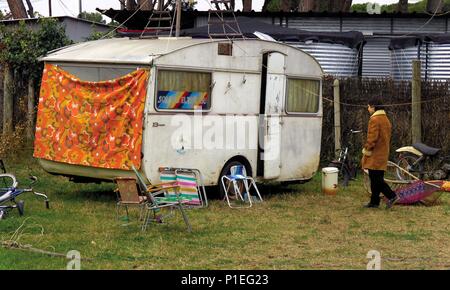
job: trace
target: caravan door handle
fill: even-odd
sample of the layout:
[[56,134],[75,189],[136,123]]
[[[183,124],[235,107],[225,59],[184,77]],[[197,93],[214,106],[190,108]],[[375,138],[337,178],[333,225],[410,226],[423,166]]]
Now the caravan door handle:
[[157,122],[153,122],[152,127],[161,127],[166,125],[164,124],[162,124]]

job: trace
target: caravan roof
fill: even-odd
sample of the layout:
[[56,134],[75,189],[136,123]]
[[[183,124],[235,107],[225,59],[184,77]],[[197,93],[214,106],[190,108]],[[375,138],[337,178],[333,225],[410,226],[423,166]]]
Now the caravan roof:
[[41,59],[42,61],[57,62],[66,62],[109,63],[144,64],[149,64],[154,58],[174,51],[186,47],[202,43],[209,42],[212,40],[206,39],[176,38],[144,39],[116,38],[100,40],[82,43],[66,47],[49,54]]

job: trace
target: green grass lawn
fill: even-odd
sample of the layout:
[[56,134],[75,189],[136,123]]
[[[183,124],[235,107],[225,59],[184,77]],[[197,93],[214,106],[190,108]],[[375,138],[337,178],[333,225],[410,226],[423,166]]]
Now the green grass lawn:
[[[23,224],[19,243],[43,250],[65,254],[71,250],[78,250],[85,259],[81,264],[82,269],[365,269],[368,261],[366,254],[371,250],[381,251],[382,269],[437,269],[450,268],[450,197],[443,195],[440,204],[431,207],[417,206],[396,206],[391,210],[361,208],[368,200],[360,178],[347,188],[341,188],[337,196],[326,196],[321,193],[319,175],[307,184],[283,186],[277,185],[260,187],[265,201],[249,209],[231,209],[221,200],[211,200],[208,209],[189,210],[188,214],[193,226],[193,233],[187,232],[181,218],[178,214],[166,224],[151,224],[146,232],[141,232],[138,223],[125,224],[115,219],[115,198],[113,184],[75,184],[62,177],[53,176],[44,172],[33,159],[22,157],[20,161],[7,158],[6,163],[7,170],[19,177],[20,184],[25,185],[28,172],[38,176],[40,181],[35,190],[48,194],[51,200],[51,209],[46,211],[43,201],[29,194],[22,198],[25,202],[25,216],[19,217],[17,211],[12,212],[5,220],[0,221],[0,239],[5,242]],[[0,247],[0,269],[65,269],[68,259],[43,254]],[[137,213],[133,211],[132,218],[136,222]]]

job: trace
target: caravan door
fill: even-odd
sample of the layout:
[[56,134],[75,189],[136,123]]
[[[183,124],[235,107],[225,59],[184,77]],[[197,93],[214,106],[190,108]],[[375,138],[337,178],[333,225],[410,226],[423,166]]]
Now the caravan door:
[[[285,73],[285,55],[278,52],[271,52],[264,55],[263,62],[263,75],[265,72],[265,90],[263,89],[262,101],[264,108],[261,107],[261,113],[264,114],[264,118],[261,118],[261,124],[264,128],[260,127],[260,131],[264,136],[260,140],[262,144],[260,152],[260,164],[263,165],[263,175],[264,179],[274,179],[280,176],[281,170],[281,140],[282,112],[285,89],[286,78]],[[262,85],[264,86],[264,75]]]

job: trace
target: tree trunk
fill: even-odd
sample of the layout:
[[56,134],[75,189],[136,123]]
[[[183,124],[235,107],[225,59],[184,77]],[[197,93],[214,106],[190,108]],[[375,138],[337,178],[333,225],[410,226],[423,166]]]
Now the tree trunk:
[[352,4],[352,0],[332,0],[330,1],[329,2],[329,11],[332,12],[349,12]]
[[28,95],[27,106],[28,114],[27,131],[27,136],[28,140],[32,141],[34,137],[35,113],[35,95],[34,78],[30,77],[28,81]]
[[13,72],[11,66],[8,64],[4,64],[4,86],[3,109],[3,134],[9,134],[13,132]]
[[352,4],[352,0],[345,0],[343,4],[342,11],[343,12],[350,12]]
[[126,9],[129,10],[135,10],[136,8],[136,4],[134,0],[127,0],[126,3]]
[[408,0],[399,0],[398,7],[398,11],[402,13],[408,13]]
[[290,1],[288,0],[280,0],[280,11],[287,12],[291,11],[290,10]]
[[242,0],[243,2],[243,12],[250,12],[252,9],[252,0]]
[[427,6],[426,8],[429,13],[442,13],[442,10],[444,1],[442,0],[428,0],[427,2]]
[[21,1],[23,0],[7,0],[9,8],[14,19],[17,19],[28,18],[28,16],[23,2]]
[[271,1],[272,0],[264,0],[264,3],[262,8],[262,12],[268,11],[267,10],[267,8]]
[[141,7],[141,10],[153,10],[153,4],[151,0],[145,1],[147,0],[138,0],[137,3],[138,1],[137,5]]
[[300,12],[304,12],[315,11],[315,1],[313,0],[300,0],[299,2],[298,11]]

